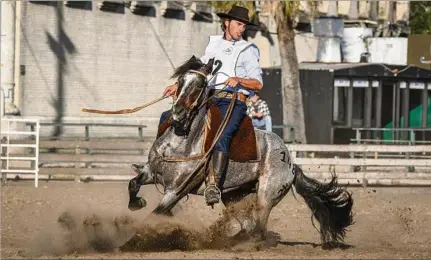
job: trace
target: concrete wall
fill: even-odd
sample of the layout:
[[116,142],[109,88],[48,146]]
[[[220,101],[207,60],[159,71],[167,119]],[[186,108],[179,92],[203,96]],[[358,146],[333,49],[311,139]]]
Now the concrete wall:
[[[192,20],[191,13],[185,11],[183,19],[164,18],[159,4],[155,4],[155,17],[133,14],[127,7],[120,12],[110,12],[98,10],[97,2],[93,2],[84,9],[67,7],[56,2],[41,3],[31,2],[22,2],[20,20],[21,33],[19,42],[21,73],[17,80],[17,87],[19,106],[22,116],[40,118],[45,122],[101,122],[139,124],[146,124],[150,134],[154,134],[161,112],[169,108],[170,100],[165,100],[133,114],[115,116],[92,114],[81,112],[82,108],[113,110],[136,107],[159,97],[166,86],[174,81],[168,78],[173,71],[168,56],[176,67],[193,55],[201,56],[207,44],[208,35],[221,33],[218,21],[206,22]],[[280,59],[276,31],[272,20],[269,37],[259,32],[249,40],[257,44],[261,52],[261,67],[280,66]],[[300,61],[314,61],[317,41],[313,42],[313,37],[300,35],[298,39],[298,56]]]
[[[173,71],[167,57],[157,39],[156,33],[176,67],[193,55],[201,56],[207,43],[208,35],[218,33],[219,28],[216,23],[194,22],[187,15],[184,20],[161,18],[158,6],[156,17],[149,17],[132,14],[127,8],[123,13],[104,12],[98,9],[94,1],[91,10],[78,9],[25,2],[23,6],[22,18],[21,53],[21,65],[25,66],[25,75],[20,76],[21,110],[23,116],[37,116],[47,118],[54,118],[61,115],[64,120],[112,120],[108,116],[84,113],[79,110],[84,107],[113,110],[136,107],[160,96],[165,86],[173,81],[168,78]],[[170,105],[167,99],[135,114],[117,116],[117,120],[137,123],[141,122],[151,124],[158,120],[158,115]],[[151,29],[150,22],[154,26],[155,32]]]

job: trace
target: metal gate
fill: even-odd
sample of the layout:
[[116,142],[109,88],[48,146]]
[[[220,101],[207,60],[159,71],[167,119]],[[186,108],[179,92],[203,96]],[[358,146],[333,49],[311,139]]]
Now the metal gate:
[[[35,187],[38,187],[39,159],[39,141],[40,123],[38,119],[8,118],[1,118],[2,131],[1,132],[1,167],[2,181],[6,182],[8,173],[25,174],[34,174]],[[15,129],[26,129],[28,123],[34,124],[36,127],[29,131],[20,131]],[[30,167],[23,167],[26,161],[30,163]]]

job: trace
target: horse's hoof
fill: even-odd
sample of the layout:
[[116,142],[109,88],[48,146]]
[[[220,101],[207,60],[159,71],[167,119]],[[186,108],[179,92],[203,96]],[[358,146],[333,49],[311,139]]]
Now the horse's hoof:
[[273,239],[266,239],[264,240],[256,241],[256,249],[259,251],[266,250],[270,248],[276,247],[278,245],[278,241]]
[[339,247],[341,246],[337,243],[329,242],[324,243],[322,245],[322,249],[327,250],[328,250],[334,249]]
[[129,210],[134,211],[142,209],[142,208],[146,207],[147,203],[145,199],[143,198],[135,198],[137,199],[131,200],[129,201],[128,208]]

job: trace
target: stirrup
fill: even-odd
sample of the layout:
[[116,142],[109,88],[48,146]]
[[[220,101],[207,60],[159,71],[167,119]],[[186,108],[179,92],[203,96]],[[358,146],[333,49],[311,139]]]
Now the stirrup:
[[[206,204],[214,208],[214,204],[219,203],[221,199],[221,191],[216,185],[212,184],[213,185],[209,185],[204,191],[204,195],[206,202]],[[210,192],[214,192],[217,194],[211,194],[211,196],[215,195],[217,197],[210,197],[210,199],[207,198],[207,194],[208,188]]]

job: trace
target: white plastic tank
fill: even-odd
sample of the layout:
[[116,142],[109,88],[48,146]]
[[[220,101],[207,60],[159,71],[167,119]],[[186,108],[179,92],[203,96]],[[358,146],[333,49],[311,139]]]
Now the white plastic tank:
[[343,37],[341,41],[341,47],[343,59],[343,62],[349,62],[356,63],[360,62],[360,58],[362,53],[368,52],[366,45],[366,41],[368,37],[372,37],[373,32],[371,28],[351,27],[353,28],[344,28]]
[[407,38],[391,37],[384,37],[382,38],[369,38],[368,43],[370,55],[370,62],[375,63],[382,63],[398,65],[407,65],[407,60],[408,40]]
[[332,62],[341,62],[341,56],[340,45],[341,39],[337,37],[320,37],[318,41],[316,62],[325,62],[327,63]]
[[321,17],[315,18],[313,21],[313,32],[314,36],[319,37],[343,37],[344,22],[343,18],[337,17],[327,17],[323,16]]
[[317,49],[316,62],[341,62],[341,47],[340,45],[343,34],[344,22],[343,18],[337,17],[318,17],[313,22],[313,34],[317,37],[319,37]]

